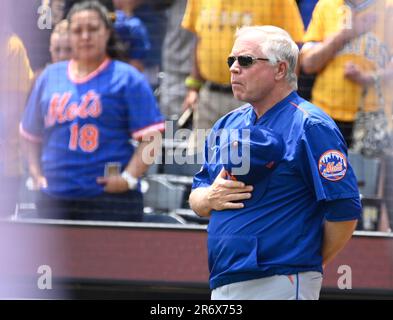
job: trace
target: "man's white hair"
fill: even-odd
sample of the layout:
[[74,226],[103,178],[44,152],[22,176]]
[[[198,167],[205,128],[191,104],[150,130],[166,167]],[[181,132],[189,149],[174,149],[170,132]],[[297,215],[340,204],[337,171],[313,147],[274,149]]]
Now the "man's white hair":
[[274,26],[266,25],[264,26],[246,26],[239,28],[236,32],[235,37],[236,39],[245,35],[251,34],[257,36],[260,40],[260,47],[261,51],[269,60],[272,65],[282,61],[286,62],[288,69],[286,79],[293,89],[297,91],[297,81],[296,68],[299,52],[299,48],[286,31]]

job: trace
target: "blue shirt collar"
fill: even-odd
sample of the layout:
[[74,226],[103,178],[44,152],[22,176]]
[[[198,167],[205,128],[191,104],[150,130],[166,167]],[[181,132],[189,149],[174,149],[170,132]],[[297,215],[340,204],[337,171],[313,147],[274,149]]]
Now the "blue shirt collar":
[[258,119],[257,120],[257,115],[254,109],[255,108],[251,108],[251,123],[256,124],[260,124],[266,121],[286,107],[289,102],[294,100],[299,97],[296,91],[292,91],[289,95],[282,100],[277,103]]

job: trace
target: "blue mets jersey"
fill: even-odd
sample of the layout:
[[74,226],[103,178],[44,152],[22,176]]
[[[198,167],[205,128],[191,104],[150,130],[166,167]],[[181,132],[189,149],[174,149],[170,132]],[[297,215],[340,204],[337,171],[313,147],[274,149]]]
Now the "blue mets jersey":
[[43,191],[53,196],[68,198],[73,198],[95,196],[103,193],[103,186],[96,183],[96,177],[104,176],[105,166],[108,162],[117,162],[121,164],[121,171],[125,168],[133,154],[134,148],[130,142],[131,138],[138,140],[152,130],[164,130],[164,124],[154,96],[145,77],[129,65],[118,61],[106,59],[96,71],[83,79],[74,79],[68,69],[72,61],[60,62],[47,67],[38,79],[29,98],[20,128],[22,135],[34,142],[42,143],[42,151],[41,162],[43,173],[48,182],[48,188]]
[[[324,220],[341,221],[359,219],[361,212],[361,207],[356,178],[347,158],[347,146],[334,121],[321,110],[293,92],[258,119],[252,105],[246,105],[226,115],[217,122],[207,140],[205,150],[205,162],[200,171],[194,178],[193,188],[210,186],[224,165],[222,157],[217,155],[227,143],[228,134],[221,134],[225,129],[234,130],[259,127],[268,133],[263,140],[277,141],[277,136],[283,140],[284,150],[281,159],[276,159],[271,171],[262,169],[259,181],[255,182],[251,198],[244,201],[244,209],[212,211],[208,228],[208,245],[210,277],[210,287],[214,288],[230,283],[281,274],[291,274],[307,271],[322,271],[322,259],[321,252]],[[259,172],[253,169],[253,164],[267,163],[270,157],[266,155],[266,161],[256,161],[250,153],[250,172]],[[248,181],[252,180],[239,175],[239,180]]]

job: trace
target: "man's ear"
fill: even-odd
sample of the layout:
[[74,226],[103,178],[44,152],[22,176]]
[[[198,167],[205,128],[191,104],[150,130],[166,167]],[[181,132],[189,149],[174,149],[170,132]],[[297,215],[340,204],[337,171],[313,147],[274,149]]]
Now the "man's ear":
[[275,80],[279,80],[278,81],[286,77],[288,69],[288,63],[285,61],[279,61],[276,66],[276,71]]

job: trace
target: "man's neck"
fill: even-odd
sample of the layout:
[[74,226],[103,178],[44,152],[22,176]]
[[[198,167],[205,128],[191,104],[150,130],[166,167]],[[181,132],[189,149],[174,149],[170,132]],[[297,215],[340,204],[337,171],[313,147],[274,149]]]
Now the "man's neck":
[[253,106],[258,118],[262,116],[269,110],[274,106],[285,98],[293,91],[295,91],[288,85],[286,84],[282,86],[284,87],[276,87],[263,101],[259,101],[251,104]]

